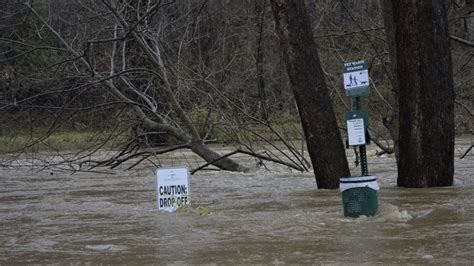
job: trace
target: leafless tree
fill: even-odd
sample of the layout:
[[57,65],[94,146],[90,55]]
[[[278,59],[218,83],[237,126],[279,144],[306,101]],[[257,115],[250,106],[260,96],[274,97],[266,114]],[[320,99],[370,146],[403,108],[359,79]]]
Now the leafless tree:
[[[17,56],[32,55],[35,50],[44,49],[60,52],[64,59],[47,68],[51,75],[50,79],[58,82],[63,74],[81,81],[68,87],[57,83],[55,89],[42,93],[33,93],[32,97],[21,100],[21,104],[42,96],[74,92],[75,96],[58,108],[63,117],[68,113],[99,109],[106,106],[114,107],[119,113],[118,119],[128,118],[142,129],[115,156],[99,163],[114,167],[132,158],[140,161],[154,155],[178,149],[189,149],[219,168],[234,171],[241,171],[247,169],[227,156],[217,153],[206,144],[216,122],[231,124],[233,120],[228,114],[241,113],[255,123],[262,124],[273,132],[278,138],[283,138],[268,122],[250,114],[241,95],[228,93],[223,85],[238,56],[234,45],[240,45],[239,39],[232,34],[220,36],[221,32],[213,29],[203,31],[205,20],[200,17],[209,8],[206,0],[196,4],[189,2],[173,2],[111,1],[70,3],[78,11],[76,26],[85,29],[81,32],[66,24],[70,22],[60,17],[59,24],[50,8],[59,8],[62,3],[33,4],[25,0],[22,10],[19,6],[13,7],[23,11],[24,21],[31,21],[31,34],[40,36],[49,42],[48,46],[40,46],[37,39],[29,41],[4,38],[4,42],[22,45],[30,49]],[[273,156],[258,155],[244,140],[237,142],[247,148],[240,153],[253,154],[260,159],[283,163],[291,167],[302,170],[306,168],[305,160],[289,142],[284,141],[296,158],[287,155],[280,151],[290,162],[285,162]],[[151,148],[137,152],[137,139],[155,135],[166,135],[174,146],[161,149]],[[87,107],[75,107],[81,95],[95,90],[104,98],[104,102],[89,104],[83,100]],[[58,129],[61,119],[56,119],[42,137],[31,141],[28,146],[46,140],[51,133]],[[258,9],[258,28],[263,36],[265,5]],[[191,112],[203,107],[207,114],[202,122],[202,116],[195,118]],[[263,75],[259,74],[258,82],[263,96]],[[9,102],[4,106],[4,110],[16,107],[16,103]],[[262,53],[258,53],[258,65],[261,70]],[[100,21],[100,28],[91,25]],[[5,61],[11,62],[15,59],[10,56]],[[210,55],[222,52],[222,57]],[[214,33],[219,37],[206,38]],[[56,66],[60,66],[61,72],[50,73],[58,70]],[[92,17],[91,21],[86,21],[85,17]],[[220,114],[217,118],[211,113]],[[264,41],[256,40],[258,45]],[[239,126],[245,129],[245,123]]]
[[452,185],[454,172],[454,94],[453,73],[448,24],[447,6],[445,1],[419,2],[392,2],[397,61],[396,65],[399,78],[398,80],[400,113],[399,132],[400,158],[398,172],[398,185],[410,187],[424,187]]
[[[2,127],[0,134],[16,141],[0,145],[2,151],[16,151],[19,157],[23,151],[36,151],[41,145],[68,162],[73,160],[56,147],[53,140],[57,132],[72,131],[95,131],[87,142],[79,147],[73,161],[88,160],[91,154],[104,148],[118,150],[113,156],[101,161],[100,165],[115,167],[133,158],[132,166],[145,160],[159,164],[159,154],[172,150],[206,146],[207,142],[230,144],[233,150],[226,154],[216,154],[207,158],[218,165],[220,156],[227,158],[237,150],[255,154],[255,163],[264,166],[265,156],[288,164],[295,169],[306,170],[312,166],[307,160],[306,145],[285,64],[279,45],[281,40],[272,22],[270,3],[265,0],[246,1],[186,0],[164,2],[132,1],[32,1],[4,1],[0,15],[0,121],[9,127]],[[317,43],[323,73],[341,133],[345,135],[344,112],[350,107],[341,83],[342,66],[344,62],[365,58],[369,63],[371,93],[364,103],[370,114],[370,131],[374,142],[385,152],[397,151],[397,105],[395,60],[391,55],[391,37],[385,33],[380,1],[335,1],[305,0],[314,39]],[[450,1],[449,11],[456,99],[455,117],[456,133],[472,132],[472,74],[474,61],[468,31],[473,20],[469,12],[469,1]]]
[[303,1],[278,1],[272,0],[272,9],[277,31],[279,35],[287,70],[295,97],[306,138],[309,153],[311,157],[317,184],[319,188],[339,188],[339,178],[350,175],[343,145],[325,82],[324,76],[315,42],[312,38],[312,33],[309,18]]

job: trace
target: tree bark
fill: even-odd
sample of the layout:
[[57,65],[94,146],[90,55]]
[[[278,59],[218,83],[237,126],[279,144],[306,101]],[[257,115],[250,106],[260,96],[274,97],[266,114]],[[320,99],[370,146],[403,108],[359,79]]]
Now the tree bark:
[[[193,152],[198,155],[202,158],[207,162],[211,162],[223,156],[222,155],[213,150],[201,142],[196,143],[191,143],[190,147]],[[230,158],[225,158],[211,163],[221,169],[229,171],[247,171],[248,169]]]
[[388,130],[392,138],[393,142],[394,150],[396,161],[398,167],[399,157],[399,93],[398,82],[397,69],[396,46],[394,26],[392,5],[391,0],[381,0],[382,7],[384,24],[387,42],[389,50],[390,60],[390,67],[391,73],[389,73],[389,77],[391,82],[392,88],[392,92],[389,99],[390,104],[393,108],[391,111],[390,117],[384,119],[383,123]]
[[447,1],[441,0],[431,1],[392,1],[393,14],[395,30],[397,57],[398,81],[400,93],[399,105],[400,109],[399,151],[400,155],[398,171],[398,185],[408,187],[421,187],[444,186],[452,185],[454,170],[454,99],[453,78],[447,16]]
[[255,40],[256,46],[256,51],[255,55],[256,65],[257,90],[258,94],[258,104],[259,118],[266,120],[268,119],[267,104],[267,98],[265,89],[264,66],[264,48],[265,50],[264,37],[265,15],[266,0],[255,0],[256,24],[255,22],[256,30]]
[[307,144],[308,151],[310,155],[318,188],[328,188],[333,189],[339,187],[339,178],[350,175],[348,164],[340,134],[325,81],[316,45],[313,39],[309,20],[303,1],[293,0],[272,0],[271,5],[277,31],[279,36],[285,62],[293,93],[295,97]]

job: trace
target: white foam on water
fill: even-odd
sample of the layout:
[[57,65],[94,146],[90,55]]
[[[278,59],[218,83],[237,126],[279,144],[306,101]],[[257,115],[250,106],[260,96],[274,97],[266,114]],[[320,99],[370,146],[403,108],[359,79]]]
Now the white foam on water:
[[424,259],[428,260],[432,260],[435,258],[431,255],[427,254],[421,257]]
[[414,218],[421,218],[425,217],[429,215],[433,212],[433,209],[429,208],[431,209],[422,210],[415,213],[413,214]]
[[98,251],[108,251],[112,252],[119,251],[127,250],[128,248],[125,246],[109,244],[104,244],[100,245],[86,245],[85,248],[88,249]]
[[456,178],[454,178],[454,186],[456,186],[463,187],[465,184],[464,180]]
[[407,222],[413,219],[413,216],[409,214],[407,210],[400,210],[397,206],[390,204],[384,204],[379,207],[379,211],[376,215],[375,221],[380,221],[401,222]]

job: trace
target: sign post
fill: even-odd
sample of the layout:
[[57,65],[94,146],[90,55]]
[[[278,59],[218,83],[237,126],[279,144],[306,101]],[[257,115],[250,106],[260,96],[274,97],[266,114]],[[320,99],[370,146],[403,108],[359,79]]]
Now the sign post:
[[362,109],[361,97],[369,95],[369,80],[367,64],[364,59],[352,62],[346,63],[344,65],[343,79],[346,95],[352,99],[352,110],[346,113],[346,120],[348,135],[347,146],[358,147],[360,156],[361,176],[353,177],[342,177],[340,181],[340,189],[343,195],[344,216],[357,217],[361,215],[372,216],[376,213],[378,206],[377,197],[378,185],[374,176],[369,176],[366,151],[366,144],[369,144],[370,140],[367,129],[369,124],[368,113]]
[[180,168],[161,168],[157,169],[156,173],[157,187],[157,205],[159,210],[163,210],[169,212],[173,212],[179,207],[186,205],[190,203],[189,196],[190,196],[189,177],[188,169],[184,167]]

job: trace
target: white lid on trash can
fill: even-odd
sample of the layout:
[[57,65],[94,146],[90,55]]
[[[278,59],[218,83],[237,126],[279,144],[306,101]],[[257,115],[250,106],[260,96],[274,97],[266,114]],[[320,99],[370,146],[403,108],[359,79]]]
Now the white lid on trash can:
[[362,176],[358,177],[348,177],[340,178],[340,191],[342,192],[349,189],[354,188],[360,188],[367,187],[377,191],[380,189],[375,176]]

